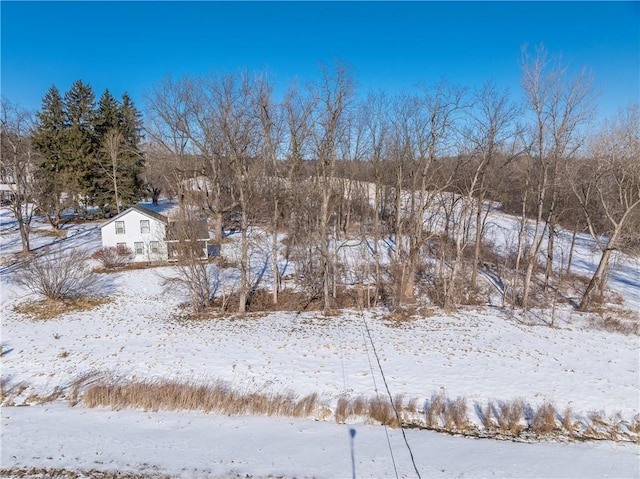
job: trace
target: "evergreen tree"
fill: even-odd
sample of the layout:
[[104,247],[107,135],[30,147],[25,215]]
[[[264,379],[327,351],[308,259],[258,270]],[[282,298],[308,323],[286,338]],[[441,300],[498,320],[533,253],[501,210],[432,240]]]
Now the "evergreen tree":
[[145,185],[141,178],[142,173],[144,169],[144,156],[141,148],[143,127],[142,116],[127,93],[123,93],[120,111],[120,129],[127,147],[125,152],[127,169],[126,175],[129,193],[127,198],[132,202],[141,198],[145,192]]
[[99,101],[96,113],[95,130],[97,140],[99,144],[102,144],[106,133],[111,129],[120,126],[121,107],[117,99],[112,96],[107,88],[102,95]]
[[62,212],[66,206],[64,198],[73,173],[66,160],[67,125],[63,101],[58,89],[54,85],[48,90],[43,99],[41,111],[37,113],[37,124],[32,139],[34,148],[38,153],[38,161],[34,172],[37,188],[35,199],[40,210],[44,212],[52,226],[56,229],[60,228]]
[[128,95],[124,93],[121,103],[106,89],[96,105],[92,87],[78,79],[62,98],[56,87],[52,86],[43,99],[43,109],[37,114],[39,122],[34,138],[34,144],[42,159],[37,172],[41,187],[40,208],[47,212],[54,227],[59,227],[62,210],[70,204],[63,204],[62,198],[69,198],[76,208],[80,206],[86,213],[86,206],[96,205],[106,210],[119,211],[119,206],[134,203],[144,195],[144,185],[141,179],[144,163],[144,158],[140,149],[142,138],[142,124],[141,115]]
[[132,146],[137,149],[139,149],[142,138],[143,124],[141,114],[135,106],[132,100],[127,93],[124,93],[122,97],[122,103],[120,109],[120,126],[126,141]]
[[93,165],[98,146],[95,128],[96,119],[95,102],[95,96],[90,85],[86,85],[78,79],[64,97],[65,112],[68,125],[66,147],[66,160],[74,174],[69,185],[69,193],[73,196],[77,206],[83,206],[83,210],[86,211],[86,206],[92,204],[96,195],[96,185]]

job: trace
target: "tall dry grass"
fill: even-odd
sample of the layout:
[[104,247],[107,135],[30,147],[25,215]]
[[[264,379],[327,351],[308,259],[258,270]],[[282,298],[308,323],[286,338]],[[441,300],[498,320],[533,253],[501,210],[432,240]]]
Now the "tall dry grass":
[[[342,396],[338,399],[334,415],[337,423],[344,423],[349,419],[366,418],[384,425],[395,427],[399,426],[393,406],[389,400],[378,396],[368,398],[361,395],[351,398],[346,396]],[[402,396],[396,397],[396,408],[399,400],[401,406]]]
[[438,394],[434,394],[426,405],[425,410],[425,423],[428,428],[453,432],[461,432],[467,430],[470,423],[468,418],[467,409],[467,402],[465,398],[459,397],[454,400],[448,399],[444,391],[440,391]]
[[[640,415],[629,421],[624,421],[620,414],[608,418],[603,412],[593,412],[577,420],[568,406],[560,416],[552,403],[546,402],[536,408],[520,399],[499,402],[489,401],[485,404],[476,404],[475,410],[481,424],[470,421],[466,398],[449,399],[443,390],[425,402],[423,408],[417,408],[417,398],[406,402],[403,395],[396,395],[392,402],[386,397],[378,396],[366,397],[362,395],[351,397],[344,395],[337,399],[333,413],[336,423],[344,423],[350,420],[363,420],[392,427],[416,427],[463,435],[530,439],[534,438],[567,437],[573,440],[607,439],[640,442]],[[72,404],[82,401],[87,407],[106,406],[114,409],[137,408],[151,411],[168,410],[193,410],[230,415],[259,415],[302,418],[328,419],[332,414],[328,401],[316,393],[300,397],[292,392],[249,392],[235,389],[223,381],[216,381],[210,384],[161,380],[155,381],[130,381],[118,380],[102,375],[88,375],[77,380],[66,396]],[[41,399],[47,401],[60,397],[60,390]],[[3,385],[5,396],[7,387]]]
[[555,407],[552,403],[544,402],[535,413],[531,427],[533,432],[538,435],[543,436],[551,435],[552,433],[556,432],[558,428],[556,420],[557,411]]
[[135,381],[106,384],[97,384],[89,386],[84,393],[83,402],[87,407],[106,406],[114,409],[137,408],[153,411],[164,410],[197,410],[205,412],[213,412],[229,415],[260,415],[290,417],[309,417],[314,415],[325,416],[326,410],[316,392],[300,398],[292,392],[280,393],[254,393],[244,394],[221,381],[216,381],[211,384],[203,385],[187,382],[162,381],[153,382]]
[[514,400],[500,403],[499,407],[497,420],[498,424],[498,429],[502,434],[519,435],[527,427],[523,423],[524,415],[524,402],[521,400]]

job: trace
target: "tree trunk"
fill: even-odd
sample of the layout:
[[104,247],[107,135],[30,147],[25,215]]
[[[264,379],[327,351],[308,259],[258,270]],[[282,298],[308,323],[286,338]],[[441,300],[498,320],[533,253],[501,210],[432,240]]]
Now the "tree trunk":
[[477,285],[477,280],[481,248],[482,234],[482,220],[483,198],[481,194],[477,200],[476,217],[476,226],[474,246],[474,258],[472,266],[472,271],[470,283],[472,289],[476,289]]
[[549,218],[548,229],[547,256],[545,272],[544,292],[545,294],[548,292],[549,282],[553,272],[554,249],[555,237],[555,222],[553,216]]
[[278,303],[278,298],[280,286],[280,275],[278,263],[278,233],[277,229],[278,219],[278,201],[276,198],[274,201],[273,221],[272,240],[272,249],[271,253],[272,259],[272,271],[273,277],[272,298],[272,302],[274,305]]
[[120,211],[120,205],[118,193],[117,177],[116,158],[112,158],[112,174],[114,190],[115,203],[116,207],[116,211],[119,215]]
[[570,274],[573,256],[576,238],[578,225],[577,222],[572,233],[572,238],[570,247],[566,272],[567,275]]
[[321,270],[323,286],[323,311],[327,311],[330,306],[331,289],[330,288],[330,261],[328,243],[329,199],[330,201],[330,185],[328,185],[327,177],[325,176],[322,186],[323,192],[321,207],[320,242],[321,264]]
[[248,270],[249,266],[248,261],[248,239],[247,235],[248,225],[248,219],[246,207],[246,195],[243,186],[240,186],[239,191],[241,210],[241,253],[240,270],[241,276],[240,280],[239,305],[238,311],[243,314],[246,310],[247,298],[249,291],[249,287]]
[[29,231],[30,227],[24,223],[24,221],[21,217],[18,221],[21,239],[22,247],[22,252],[25,256],[29,254],[30,250],[30,242]]
[[588,285],[582,297],[579,307],[579,311],[586,311],[592,298],[594,293],[598,291],[602,292],[602,284],[605,277],[608,266],[608,264],[611,254],[612,249],[606,248],[603,253],[597,268]]

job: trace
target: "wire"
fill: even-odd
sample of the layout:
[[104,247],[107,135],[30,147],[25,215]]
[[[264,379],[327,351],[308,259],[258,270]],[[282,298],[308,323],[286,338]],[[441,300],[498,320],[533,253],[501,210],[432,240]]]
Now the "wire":
[[402,433],[403,438],[410,455],[411,461],[418,478],[421,479],[421,476],[417,467],[415,461],[411,448],[406,437],[406,434],[396,408],[382,368],[378,354],[373,341],[366,321],[362,312],[361,317],[363,323],[373,350],[387,393],[388,394],[391,406],[395,414],[397,421]]
[[[381,403],[379,392],[376,381],[370,356],[364,329],[362,329],[363,341],[364,346],[366,351],[372,379],[373,380],[374,388],[379,404]],[[395,474],[396,479],[398,479],[398,473],[389,436],[388,431],[386,424],[383,424],[384,429],[392,462]],[[361,316],[364,323],[364,318],[361,312]]]

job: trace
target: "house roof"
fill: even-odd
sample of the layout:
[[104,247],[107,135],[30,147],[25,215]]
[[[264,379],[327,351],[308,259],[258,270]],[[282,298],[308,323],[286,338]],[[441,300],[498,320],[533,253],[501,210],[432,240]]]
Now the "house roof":
[[161,214],[144,207],[140,205],[135,205],[122,212],[112,218],[101,225],[101,229],[114,221],[115,221],[134,210],[144,215],[162,222],[168,225],[168,218]]

